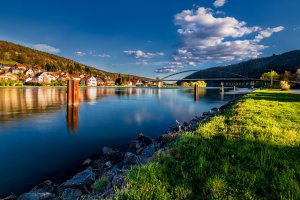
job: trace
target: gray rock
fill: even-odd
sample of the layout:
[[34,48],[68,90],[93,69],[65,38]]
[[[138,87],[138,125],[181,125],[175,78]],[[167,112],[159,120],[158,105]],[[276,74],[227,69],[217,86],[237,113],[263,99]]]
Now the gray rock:
[[66,182],[64,183],[64,187],[70,187],[72,188],[77,187],[81,188],[81,187],[89,185],[93,183],[96,177],[96,174],[89,168],[79,173]]
[[65,199],[75,200],[79,199],[82,195],[82,194],[81,190],[68,188],[67,189],[66,188],[62,194],[62,198]]
[[130,152],[126,152],[124,156],[123,165],[132,165],[136,164],[136,155]]
[[13,194],[10,195],[0,200],[17,200],[17,196]]
[[138,137],[138,141],[144,146],[148,145],[152,143],[152,139],[146,136],[142,133],[140,133]]
[[122,161],[124,157],[122,153],[119,150],[106,147],[103,147],[102,150],[103,156],[107,159],[111,161],[115,164],[120,162]]
[[47,192],[43,193],[39,193],[29,192],[30,193],[25,193],[21,195],[18,199],[19,200],[51,200],[55,198],[55,195],[51,193]]
[[112,180],[112,186],[114,187],[118,187],[119,189],[122,185],[124,181],[124,178],[123,177],[119,175],[115,175]]
[[105,166],[108,168],[112,168],[113,167],[113,163],[110,161],[109,161],[105,163]]
[[140,142],[137,140],[133,140],[129,142],[128,145],[130,149],[135,149],[137,144]]
[[89,158],[85,160],[82,164],[83,166],[87,166],[87,167],[92,165],[93,163],[93,161]]
[[113,188],[110,188],[108,189],[102,193],[100,197],[102,197],[99,199],[107,199],[111,198],[115,196],[115,192]]
[[155,144],[152,144],[148,146],[142,151],[141,156],[148,158],[148,157],[152,157],[156,151],[156,149]]

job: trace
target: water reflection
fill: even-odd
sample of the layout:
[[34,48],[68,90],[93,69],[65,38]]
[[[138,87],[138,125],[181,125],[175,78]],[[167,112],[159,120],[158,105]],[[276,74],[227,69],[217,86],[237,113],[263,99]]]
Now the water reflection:
[[67,125],[68,129],[71,133],[75,133],[77,131],[78,127],[78,106],[74,105],[76,106],[69,105],[71,106],[67,106]]
[[[0,160],[3,161],[0,166],[0,197],[7,195],[12,191],[17,193],[27,191],[31,187],[42,181],[54,178],[58,174],[63,174],[77,165],[81,165],[82,161],[92,154],[100,152],[103,146],[113,147],[126,151],[128,141],[135,139],[137,134],[141,132],[153,138],[169,130],[168,127],[174,125],[176,120],[183,122],[189,120],[195,116],[214,107],[220,106],[224,103],[221,99],[225,101],[232,99],[232,94],[228,95],[226,90],[222,98],[219,89],[199,89],[199,101],[195,102],[192,89],[136,88],[80,88],[78,107],[67,107],[66,88],[42,88],[0,88]],[[23,166],[21,171],[19,166]]]

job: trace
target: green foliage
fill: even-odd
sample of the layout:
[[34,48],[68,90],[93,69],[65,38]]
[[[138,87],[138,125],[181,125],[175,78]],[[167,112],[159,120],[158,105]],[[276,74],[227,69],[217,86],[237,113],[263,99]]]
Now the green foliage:
[[300,158],[300,95],[286,92],[261,90],[248,94],[223,115],[215,117],[208,121],[201,123],[196,133],[185,133],[168,147],[167,151],[159,153],[151,163],[140,167],[136,167],[127,174],[127,182],[129,186],[125,191],[119,193],[117,199],[300,199]]
[[7,81],[0,80],[0,86],[22,86],[23,85],[21,81],[9,80],[5,80]]
[[108,178],[105,176],[103,176],[97,180],[93,183],[92,188],[97,192],[102,192],[109,182]]
[[92,67],[86,66],[69,59],[58,56],[44,52],[32,49],[19,45],[4,41],[0,41],[0,63],[11,66],[17,66],[18,64],[22,64],[28,67],[36,66],[40,66],[49,71],[68,71],[72,74],[76,72],[81,73],[85,72],[89,74],[99,75],[104,76],[116,76],[112,73],[111,73],[96,69]]
[[182,82],[181,86],[184,87],[190,87],[190,84],[187,82]]
[[273,81],[274,80],[278,80],[280,76],[279,75],[276,71],[271,71],[273,72],[269,72],[263,73],[261,77],[259,78],[262,80],[266,81],[270,81],[272,76]]

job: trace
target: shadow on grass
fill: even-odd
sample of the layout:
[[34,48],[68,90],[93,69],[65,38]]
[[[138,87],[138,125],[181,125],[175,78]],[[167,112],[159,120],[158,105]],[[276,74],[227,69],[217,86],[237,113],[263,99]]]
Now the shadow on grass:
[[256,92],[255,95],[249,95],[249,99],[260,100],[276,101],[281,102],[300,102],[300,96],[299,94],[291,93],[286,93],[288,92],[282,93],[278,92],[274,91],[275,92],[269,91],[271,92]]

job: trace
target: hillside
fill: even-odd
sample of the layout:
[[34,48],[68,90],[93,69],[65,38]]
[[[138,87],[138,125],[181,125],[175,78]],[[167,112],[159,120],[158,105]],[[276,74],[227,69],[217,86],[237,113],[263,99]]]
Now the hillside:
[[245,77],[254,78],[259,78],[265,72],[272,70],[274,70],[279,73],[284,73],[285,70],[295,73],[300,66],[300,50],[292,51],[278,55],[274,55],[269,57],[255,59],[235,64],[224,66],[215,67],[199,71],[192,74],[185,78],[235,78],[240,77],[230,73],[238,74]]
[[[47,71],[65,71],[71,74],[76,73],[81,73],[90,74],[95,76],[108,77],[114,79],[118,78],[118,74],[108,72],[91,67],[77,62],[63,57],[58,56],[48,53],[36,50],[20,45],[9,42],[4,41],[0,41],[0,64],[3,64],[11,66],[23,65],[27,67],[40,66]],[[138,77],[143,80],[148,78]]]

